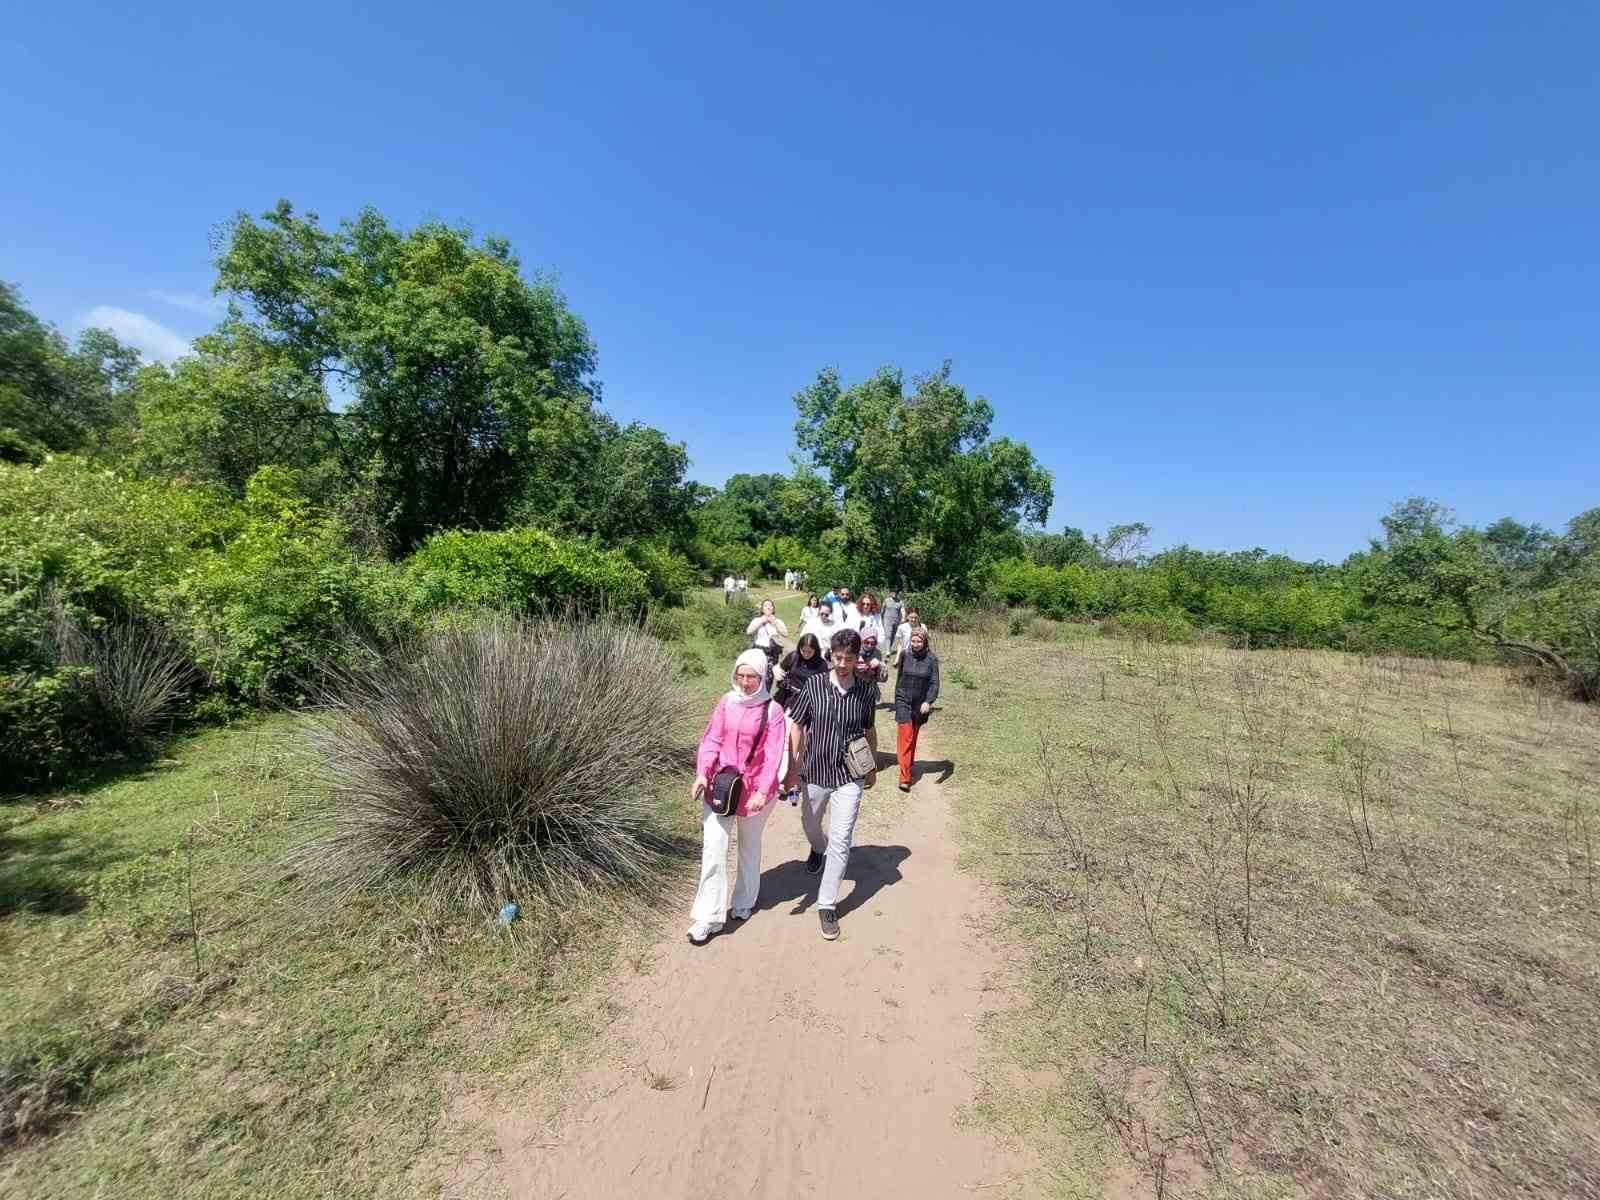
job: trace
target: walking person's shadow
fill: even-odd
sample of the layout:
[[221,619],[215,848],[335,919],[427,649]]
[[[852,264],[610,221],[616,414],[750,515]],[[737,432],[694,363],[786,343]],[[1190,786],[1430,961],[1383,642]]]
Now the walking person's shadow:
[[[859,845],[852,848],[845,878],[855,885],[837,904],[836,915],[842,917],[865,904],[884,888],[901,881],[900,865],[912,855],[906,846]],[[803,914],[814,905],[822,876],[807,874],[803,860],[791,860],[768,869],[762,873],[757,911],[765,911],[789,904],[789,915]]]

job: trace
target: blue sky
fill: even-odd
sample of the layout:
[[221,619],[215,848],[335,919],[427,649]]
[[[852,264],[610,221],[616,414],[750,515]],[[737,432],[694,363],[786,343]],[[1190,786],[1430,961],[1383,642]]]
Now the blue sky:
[[94,319],[165,355],[210,325],[211,234],[237,209],[260,213],[282,196],[332,222],[370,203],[401,224],[437,217],[510,237],[526,266],[553,272],[596,338],[608,410],[657,425],[688,444],[695,477],[718,484],[733,470],[787,470],[795,392],[828,363],[854,381],[886,362],[916,373],[951,357],[957,380],[996,405],[996,432],[1026,440],[1057,479],[1051,528],[1147,520],[1158,544],[1275,549],[1334,560],[1361,546],[1391,502],[1419,492],[1445,501],[1474,523],[1508,514],[1557,526],[1600,501],[1600,155],[1593,129],[1600,110],[1600,7],[1566,4],[694,5],[582,6],[200,6],[32,5],[11,15],[0,64],[9,110],[0,128],[0,273],[67,333]]

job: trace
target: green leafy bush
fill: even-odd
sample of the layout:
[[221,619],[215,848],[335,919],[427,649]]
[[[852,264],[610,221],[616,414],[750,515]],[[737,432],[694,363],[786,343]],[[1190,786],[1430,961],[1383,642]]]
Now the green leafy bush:
[[948,629],[951,618],[967,602],[946,584],[937,584],[907,597],[907,609],[916,608],[925,624],[934,629]]
[[292,471],[271,467],[259,470],[246,487],[241,531],[222,547],[196,553],[176,589],[179,622],[197,662],[209,673],[212,683],[247,697],[286,696],[300,692],[326,663],[343,661],[358,652],[360,639],[386,628],[391,604],[389,582],[381,565],[361,562],[350,549],[345,525],[311,506],[297,492]]
[[47,782],[99,753],[102,741],[96,728],[92,672],[85,668],[71,666],[44,671],[0,674],[0,778],[5,781],[0,791]]
[[682,604],[686,592],[695,583],[696,573],[694,565],[663,543],[637,540],[628,543],[621,548],[629,561],[643,573],[646,586],[652,599],[659,603],[676,606]]
[[650,596],[648,577],[620,551],[603,551],[584,540],[559,537],[537,528],[523,527],[494,532],[449,531],[432,536],[403,566],[407,604],[422,614],[454,608],[511,609],[530,614],[573,608],[588,613],[607,611],[630,615],[643,612]]
[[721,644],[733,641],[748,641],[746,629],[756,613],[755,606],[743,598],[735,597],[731,603],[723,604],[702,600],[697,607],[697,615],[702,628],[706,635]]
[[710,673],[702,655],[698,651],[687,647],[679,646],[674,648],[680,676],[687,678],[703,677]]
[[688,636],[689,626],[686,614],[679,609],[652,608],[647,616],[644,627],[650,635],[666,642],[680,642]]

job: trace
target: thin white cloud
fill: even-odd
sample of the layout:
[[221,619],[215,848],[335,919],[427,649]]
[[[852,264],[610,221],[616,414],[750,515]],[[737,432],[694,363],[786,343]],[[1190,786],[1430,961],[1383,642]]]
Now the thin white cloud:
[[226,305],[220,297],[203,293],[177,292],[160,289],[151,289],[146,293],[149,297],[169,306],[205,316],[220,316]]
[[109,330],[121,341],[137,348],[148,358],[160,361],[171,361],[191,352],[189,340],[144,314],[112,306],[99,306],[90,311],[83,320],[84,327],[97,327]]

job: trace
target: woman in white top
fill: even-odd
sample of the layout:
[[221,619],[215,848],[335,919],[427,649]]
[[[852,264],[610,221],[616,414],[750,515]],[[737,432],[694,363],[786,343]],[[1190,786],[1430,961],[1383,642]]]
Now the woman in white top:
[[834,633],[844,628],[843,623],[835,619],[833,606],[825,600],[818,604],[816,613],[801,630],[802,634],[808,632],[813,633],[826,654]]
[[816,594],[811,594],[806,604],[802,607],[799,617],[799,623],[802,630],[817,614],[820,600]]
[[760,611],[747,627],[747,632],[753,639],[752,643],[755,648],[766,650],[773,644],[778,637],[788,637],[787,624],[776,616],[775,605],[771,599],[766,599],[761,602]]

